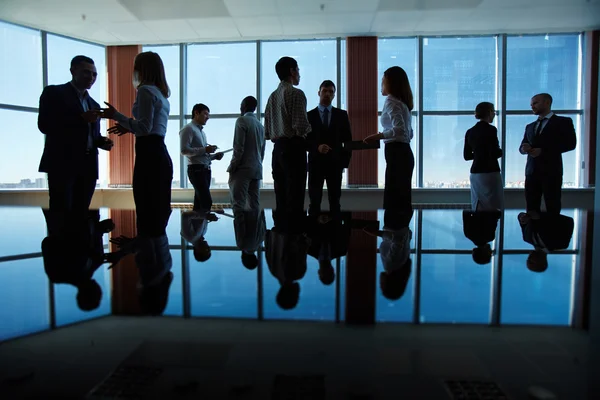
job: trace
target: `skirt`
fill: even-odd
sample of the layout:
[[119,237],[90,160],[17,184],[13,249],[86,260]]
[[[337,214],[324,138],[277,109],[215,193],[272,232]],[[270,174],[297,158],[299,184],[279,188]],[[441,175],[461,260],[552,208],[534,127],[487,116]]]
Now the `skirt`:
[[493,172],[489,173],[470,173],[471,195],[471,206],[473,211],[489,211],[502,210],[504,206],[503,186],[500,172]]

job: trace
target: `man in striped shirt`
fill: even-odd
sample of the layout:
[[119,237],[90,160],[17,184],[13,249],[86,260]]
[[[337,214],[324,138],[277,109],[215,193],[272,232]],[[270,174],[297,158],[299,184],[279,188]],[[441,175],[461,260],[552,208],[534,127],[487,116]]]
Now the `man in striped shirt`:
[[307,162],[305,138],[312,129],[307,117],[307,100],[303,91],[293,86],[299,85],[300,75],[297,61],[290,57],[283,57],[276,63],[275,70],[281,82],[269,98],[265,110],[265,138],[271,140],[274,144],[272,156],[272,166],[275,192],[276,196],[276,209],[280,211],[293,212],[303,212],[307,174]]

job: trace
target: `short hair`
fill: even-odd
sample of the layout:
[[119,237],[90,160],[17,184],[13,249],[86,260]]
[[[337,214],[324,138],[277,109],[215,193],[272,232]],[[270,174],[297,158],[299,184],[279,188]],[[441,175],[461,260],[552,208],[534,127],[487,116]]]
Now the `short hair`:
[[254,112],[256,109],[258,104],[257,99],[253,96],[248,96],[243,99],[242,103],[244,106],[246,112]]
[[414,107],[414,102],[413,95],[408,77],[406,71],[402,68],[398,66],[394,66],[387,69],[384,73],[386,80],[387,78],[389,94],[402,101],[407,106],[410,111],[412,111]]
[[299,67],[297,62],[293,57],[284,56],[279,59],[275,66],[276,73],[281,81],[286,80],[292,76],[290,70]]
[[195,113],[201,113],[201,112],[206,110],[207,111],[210,113],[210,109],[204,104],[200,103],[193,105],[192,113],[192,117],[194,117]]
[[164,65],[160,56],[154,52],[149,51],[140,53],[135,57],[134,64],[134,71],[139,72],[140,85],[153,85],[157,87],[163,95],[166,98],[170,97],[170,89],[167,82]]
[[476,106],[475,113],[475,118],[477,119],[481,119],[489,115],[489,113],[494,111],[494,104],[490,102],[481,102]]
[[71,60],[70,67],[73,68],[81,64],[81,63],[85,63],[94,64],[94,60],[89,57],[82,55],[77,55]]
[[535,95],[532,97],[537,97],[539,96],[543,98],[548,101],[549,101],[550,105],[552,104],[553,100],[552,96],[548,93],[540,93]]
[[329,80],[324,80],[321,84],[319,88],[319,90],[320,90],[325,87],[333,87],[334,91],[336,90],[336,87],[333,81]]

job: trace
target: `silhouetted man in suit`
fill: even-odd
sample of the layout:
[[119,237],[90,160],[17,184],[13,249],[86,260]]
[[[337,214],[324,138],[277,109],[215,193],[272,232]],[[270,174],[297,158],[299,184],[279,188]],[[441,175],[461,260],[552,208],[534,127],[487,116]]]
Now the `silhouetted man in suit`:
[[348,245],[351,233],[351,213],[347,212],[342,214],[336,213],[321,214],[310,218],[307,234],[310,240],[310,245],[307,253],[319,261],[319,268],[318,273],[320,281],[325,285],[329,285],[333,283],[335,279],[335,271],[331,261],[347,255],[348,249]]
[[332,81],[326,79],[319,87],[319,105],[314,109],[308,112],[308,118],[312,128],[307,137],[308,155],[308,186],[310,203],[309,214],[316,214],[320,212],[324,182],[327,182],[327,187],[330,212],[340,212],[340,204],[342,177],[343,170],[349,166],[351,155],[351,151],[343,149],[343,143],[351,141],[352,137],[349,119],[346,111],[333,107],[332,102],[335,96],[336,87]]
[[99,104],[90,97],[88,91],[93,85],[98,74],[92,58],[80,55],[72,58],[71,67],[72,80],[65,84],[47,86],[40,97],[38,123],[39,130],[45,135],[45,145],[39,168],[39,172],[46,172],[48,176],[49,202],[50,209],[63,210],[86,210],[90,205],[98,177],[98,148],[109,151],[112,147],[114,142],[100,135]]
[[463,230],[465,237],[472,241],[476,247],[472,250],[472,256],[475,263],[482,265],[489,263],[491,261],[492,251],[490,243],[494,241],[499,218],[501,213],[497,211],[479,211],[465,210],[462,215],[463,223]]
[[535,215],[531,215],[527,213],[519,213],[518,220],[521,227],[524,241],[534,246],[535,249],[531,252],[527,260],[527,268],[534,272],[543,272],[548,268],[547,255],[551,252],[557,250],[562,250],[568,248],[571,240],[574,228],[574,222],[573,218],[561,214],[557,214],[546,212]]
[[558,215],[561,210],[561,193],[563,169],[562,153],[574,150],[576,146],[576,135],[573,123],[571,118],[558,116],[551,111],[552,97],[546,93],[541,93],[531,98],[531,106],[533,113],[538,116],[538,120],[527,125],[521,145],[519,150],[521,154],[527,154],[525,192],[528,212],[540,213],[542,194],[544,197],[547,211]]

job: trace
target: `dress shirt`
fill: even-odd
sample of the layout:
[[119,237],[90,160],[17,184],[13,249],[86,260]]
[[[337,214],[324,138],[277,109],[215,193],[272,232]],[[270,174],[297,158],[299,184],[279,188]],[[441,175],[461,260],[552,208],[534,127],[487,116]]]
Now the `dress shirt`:
[[203,165],[209,168],[212,160],[216,158],[216,154],[210,154],[206,152],[207,140],[202,126],[193,121],[182,128],[179,133],[180,137],[180,148],[181,154],[187,157],[189,165]]
[[[90,108],[87,100],[89,96],[88,90],[79,90],[71,80],[71,84],[76,91],[84,112],[88,112]],[[91,123],[88,123],[88,132],[87,149],[90,150],[94,147],[93,143],[92,128]]]
[[281,138],[304,137],[311,131],[311,126],[308,120],[306,107],[307,103],[305,95],[303,91],[294,87],[291,83],[282,81],[274,92],[269,97],[265,111],[265,139],[274,140]]
[[413,132],[411,120],[412,118],[410,111],[404,102],[388,94],[384,104],[380,121],[383,128],[384,143],[397,142],[409,143],[413,137]]
[[181,236],[187,241],[192,244],[194,244],[199,240],[203,239],[206,234],[207,230],[208,224],[207,214],[194,211],[186,211],[181,214]]
[[540,135],[542,133],[549,120],[554,114],[555,113],[551,112],[546,115],[547,116],[541,117],[541,115],[538,119],[538,121],[535,125],[534,128],[534,132],[537,132],[537,130],[539,126],[540,122],[542,125],[542,127],[540,131]]
[[116,113],[114,118],[118,123],[131,131],[138,137],[153,135],[157,135],[162,137],[166,137],[168,119],[170,110],[170,104],[167,98],[165,98],[159,89],[153,85],[145,85],[138,88],[136,99],[132,109],[132,113],[135,119],[129,118],[118,112]]
[[320,104],[319,103],[318,108],[320,115],[321,121],[325,122],[324,119],[324,110],[327,109],[328,111],[328,121],[327,119],[326,124],[327,128],[330,124],[331,120],[332,105],[327,106],[327,107]]
[[390,272],[394,271],[403,266],[410,257],[410,244],[412,237],[412,232],[409,227],[404,227],[399,230],[391,230],[385,227],[383,229],[382,242],[380,246],[380,255],[385,271]]

